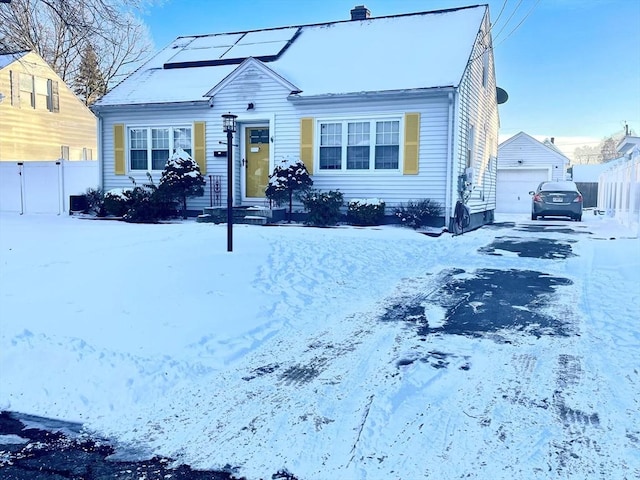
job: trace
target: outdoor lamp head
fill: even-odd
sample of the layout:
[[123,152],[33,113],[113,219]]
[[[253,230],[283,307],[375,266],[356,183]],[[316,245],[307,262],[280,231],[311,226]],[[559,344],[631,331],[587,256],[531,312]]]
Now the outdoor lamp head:
[[236,121],[237,115],[233,115],[233,114],[228,113],[222,115],[223,123],[223,131],[228,133],[229,132],[235,132],[236,130]]

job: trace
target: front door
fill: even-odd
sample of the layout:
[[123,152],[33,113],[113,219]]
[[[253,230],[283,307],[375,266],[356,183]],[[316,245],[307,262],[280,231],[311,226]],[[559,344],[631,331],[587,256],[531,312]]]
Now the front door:
[[269,177],[269,150],[270,146],[268,126],[258,126],[256,127],[246,127],[245,132],[245,155],[243,163],[245,168],[245,197],[250,198],[265,198],[265,190],[267,186]]

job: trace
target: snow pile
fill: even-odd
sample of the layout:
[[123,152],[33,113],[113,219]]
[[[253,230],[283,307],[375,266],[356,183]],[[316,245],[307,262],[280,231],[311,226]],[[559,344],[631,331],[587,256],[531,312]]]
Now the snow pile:
[[[234,226],[234,253],[226,253],[226,226],[187,221],[160,225],[87,220],[71,217],[0,215],[0,408],[81,422],[130,450],[164,455],[202,469],[232,467],[249,479],[267,478],[283,468],[302,479],[473,478],[590,478],[632,478],[640,475],[638,399],[640,395],[639,349],[640,242],[610,219],[586,215],[583,223],[560,222],[560,228],[544,231],[497,225],[461,235],[432,238],[401,227],[319,229]],[[475,336],[434,333],[421,337],[411,322],[391,320],[401,305],[420,305],[432,329],[445,325],[445,312],[434,298],[448,279],[475,280],[480,269],[534,272],[567,280],[548,294],[543,313],[572,321],[573,335],[532,335],[512,329]],[[570,244],[575,255],[559,260],[484,253],[478,250],[502,237],[555,239]],[[472,302],[474,311],[482,311],[485,300]],[[579,232],[573,235],[561,232],[568,225]]]

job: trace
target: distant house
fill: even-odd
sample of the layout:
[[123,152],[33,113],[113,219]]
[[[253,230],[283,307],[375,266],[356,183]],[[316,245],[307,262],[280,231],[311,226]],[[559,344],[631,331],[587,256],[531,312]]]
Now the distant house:
[[20,52],[0,54],[0,146],[0,162],[24,162],[68,160],[90,160],[97,156],[97,120],[93,113],[83,104],[44,60],[34,52],[24,51]]
[[497,177],[497,190],[496,211],[502,213],[529,213],[531,209],[531,197],[528,192],[535,190],[540,182],[548,180],[564,180],[569,160],[553,143],[553,139],[541,142],[521,131],[498,146]]
[[221,187],[221,198],[226,198],[226,149],[221,116],[229,112],[238,116],[233,149],[233,199],[235,205],[264,205],[268,175],[281,159],[301,158],[311,173],[316,189],[339,189],[347,199],[378,197],[390,207],[411,200],[430,198],[446,207],[441,223],[449,227],[461,189],[466,189],[473,227],[492,221],[495,204],[495,186],[498,127],[498,114],[489,11],[487,5],[373,18],[364,5],[351,10],[351,20],[178,38],[92,106],[99,118],[103,188],[131,187],[130,177],[144,181],[148,172],[157,179],[170,152],[179,146],[195,157],[210,186],[205,197],[190,199],[189,208],[197,211],[216,201],[208,194]]
[[83,104],[44,60],[33,51],[0,54],[0,211],[22,213],[60,213],[68,211],[69,196],[83,193],[88,188],[98,186],[97,162],[91,160],[97,159],[97,120],[94,114]]

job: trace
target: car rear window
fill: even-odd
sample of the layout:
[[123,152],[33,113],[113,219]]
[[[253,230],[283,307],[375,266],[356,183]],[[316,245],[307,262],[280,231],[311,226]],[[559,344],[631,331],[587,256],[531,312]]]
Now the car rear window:
[[577,187],[575,183],[571,181],[558,181],[554,182],[547,182],[541,185],[540,191],[577,191]]

